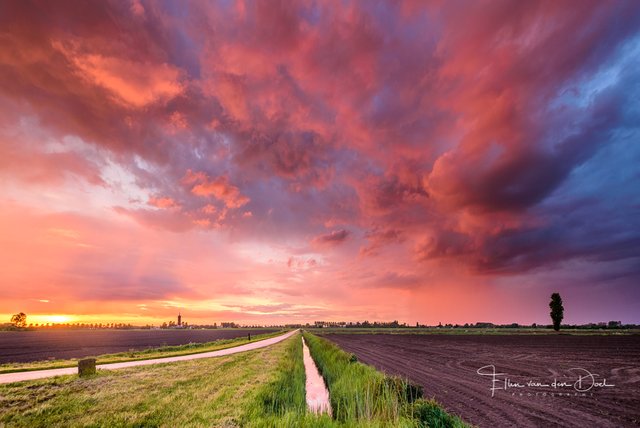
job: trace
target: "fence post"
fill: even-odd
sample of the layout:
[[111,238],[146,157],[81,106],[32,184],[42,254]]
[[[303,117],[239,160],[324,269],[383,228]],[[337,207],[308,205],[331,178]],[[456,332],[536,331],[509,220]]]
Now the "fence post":
[[78,373],[80,377],[92,375],[96,373],[96,358],[85,358],[87,359],[82,359],[78,361]]

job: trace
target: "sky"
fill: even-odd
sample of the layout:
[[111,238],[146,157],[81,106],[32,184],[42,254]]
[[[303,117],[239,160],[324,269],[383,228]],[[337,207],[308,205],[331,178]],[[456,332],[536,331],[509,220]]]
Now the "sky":
[[21,310],[31,322],[104,322],[159,323],[174,319],[179,311],[192,324],[231,321],[249,324],[303,323],[317,321],[397,320],[409,323],[550,323],[548,302],[553,291],[562,294],[567,324],[619,320],[626,324],[640,322],[640,1],[492,1],[54,1],[7,0],[0,5],[0,321]]

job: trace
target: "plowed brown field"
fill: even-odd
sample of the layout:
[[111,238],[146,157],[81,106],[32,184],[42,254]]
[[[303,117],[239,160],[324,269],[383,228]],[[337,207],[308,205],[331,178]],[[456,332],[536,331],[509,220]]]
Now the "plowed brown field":
[[278,329],[214,329],[192,330],[188,329],[180,330],[166,329],[168,330],[73,330],[0,332],[0,363],[21,362],[26,362],[50,359],[56,359],[79,358],[98,355],[167,346],[173,346],[191,343],[203,343],[223,339],[230,339],[274,332]]
[[[361,361],[389,373],[401,375],[423,386],[426,397],[435,397],[447,410],[480,427],[545,427],[549,426],[586,427],[607,427],[640,426],[640,335],[621,336],[605,335],[584,336],[572,335],[499,335],[491,336],[461,335],[327,334],[326,337],[347,351],[356,354]],[[495,366],[496,377],[492,376],[493,371],[490,365]],[[553,386],[554,380],[565,384]],[[507,377],[509,383],[504,390]]]

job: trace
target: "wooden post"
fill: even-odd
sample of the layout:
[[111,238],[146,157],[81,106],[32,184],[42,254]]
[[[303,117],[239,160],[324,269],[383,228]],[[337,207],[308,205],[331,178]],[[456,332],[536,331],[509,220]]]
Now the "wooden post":
[[92,375],[96,373],[96,358],[87,358],[78,361],[78,373],[80,377]]

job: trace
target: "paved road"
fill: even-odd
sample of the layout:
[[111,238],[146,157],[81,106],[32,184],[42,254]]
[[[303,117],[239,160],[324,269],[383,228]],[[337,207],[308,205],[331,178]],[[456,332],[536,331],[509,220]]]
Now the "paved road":
[[[97,365],[97,369],[106,370],[114,370],[131,367],[183,361],[222,356],[238,353],[261,348],[280,342],[295,334],[299,330],[295,330],[279,336],[250,343],[230,348],[195,354],[153,359],[133,361],[117,363]],[[0,384],[52,377],[62,375],[77,374],[77,367],[65,368],[41,370],[0,374]]]

